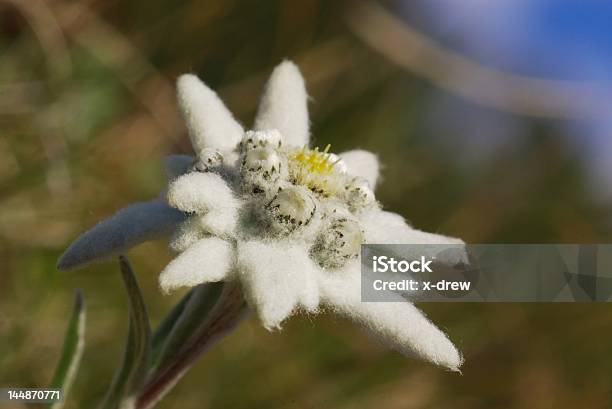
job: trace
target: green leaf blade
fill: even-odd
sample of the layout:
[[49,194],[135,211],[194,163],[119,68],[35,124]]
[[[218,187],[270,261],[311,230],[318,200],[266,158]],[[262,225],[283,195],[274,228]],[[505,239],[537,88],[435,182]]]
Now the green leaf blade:
[[129,322],[128,335],[122,365],[116,373],[110,388],[101,407],[105,409],[115,409],[121,406],[123,402],[130,400],[135,395],[145,382],[151,361],[152,339],[148,314],[142,294],[134,273],[126,257],[120,255],[119,260],[122,275],[129,302]]
[[160,368],[168,365],[187,343],[201,325],[205,323],[208,316],[215,306],[223,293],[224,283],[220,282],[201,285],[195,288],[188,301],[185,305],[181,314],[177,320],[159,352],[157,360],[157,367]]
[[162,320],[154,332],[152,339],[152,370],[156,367],[161,357],[166,343],[169,337],[183,313],[189,301],[195,292],[193,288],[180,300]]
[[51,388],[63,389],[64,395],[64,401],[60,402],[55,402],[48,407],[54,409],[61,409],[73,383],[83,354],[85,343],[86,310],[83,296],[80,290],[77,290],[72,314],[65,335],[62,353],[51,384]]

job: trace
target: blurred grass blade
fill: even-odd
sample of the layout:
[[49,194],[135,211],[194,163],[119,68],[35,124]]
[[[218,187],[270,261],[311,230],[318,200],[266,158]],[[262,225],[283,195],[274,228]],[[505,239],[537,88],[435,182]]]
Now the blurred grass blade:
[[151,333],[148,315],[141,291],[131,267],[126,257],[120,255],[119,260],[123,279],[129,302],[129,325],[128,334],[123,361],[121,367],[117,372],[101,407],[105,409],[115,409],[120,406],[130,407],[125,402],[130,400],[133,396],[145,382],[150,363],[151,351]]
[[86,314],[83,296],[80,290],[76,290],[75,301],[73,310],[65,336],[62,354],[56,370],[50,388],[56,388],[63,389],[64,395],[64,401],[54,403],[49,407],[53,409],[58,409],[62,408],[67,395],[74,380],[82,357],[85,343],[84,337],[85,333]]
[[180,316],[172,328],[159,352],[156,367],[163,367],[175,357],[206,319],[210,312],[217,303],[223,291],[224,283],[219,282],[200,285],[194,289]]
[[152,351],[151,366],[155,367],[160,357],[164,347],[165,342],[177,323],[195,290],[192,289],[180,300],[165,317],[153,333],[152,342]]

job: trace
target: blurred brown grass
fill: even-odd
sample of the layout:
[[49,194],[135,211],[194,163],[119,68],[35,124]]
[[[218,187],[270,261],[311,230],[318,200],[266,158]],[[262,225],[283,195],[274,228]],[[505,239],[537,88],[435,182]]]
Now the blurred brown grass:
[[[226,2],[222,1],[13,1],[0,4],[0,386],[45,386],[49,381],[58,355],[74,287],[84,288],[89,314],[86,352],[70,407],[92,407],[102,395],[120,358],[127,309],[116,264],[100,264],[75,273],[59,274],[54,267],[57,256],[77,234],[128,203],[153,197],[165,186],[160,163],[165,154],[190,151],[175,105],[172,80],[180,73],[193,70],[217,90],[246,125],[252,120],[259,92],[271,67],[287,56],[297,61],[308,81],[315,143],[330,144],[338,151],[360,146],[378,153],[386,166],[378,197],[389,209],[403,214],[418,227],[462,237],[471,242],[604,242],[610,239],[610,211],[588,190],[584,165],[562,142],[552,120],[525,120],[517,145],[467,167],[453,148],[451,135],[437,134],[425,123],[436,99],[437,88],[395,66],[355,37],[343,21],[348,3],[315,1]],[[426,304],[421,307],[456,340],[467,358],[462,376],[446,373],[425,363],[409,360],[374,343],[350,324],[334,317],[299,317],[288,322],[282,332],[269,334],[253,318],[201,361],[159,407],[164,408],[525,408],[609,407],[610,399],[612,317],[606,304],[537,305],[533,304]],[[130,254],[155,323],[181,295],[165,297],[158,292],[155,277],[171,256],[162,242],[139,246]]]

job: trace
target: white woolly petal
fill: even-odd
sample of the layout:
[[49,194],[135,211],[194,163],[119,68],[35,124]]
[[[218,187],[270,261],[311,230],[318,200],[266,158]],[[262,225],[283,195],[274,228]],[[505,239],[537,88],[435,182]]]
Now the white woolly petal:
[[347,173],[348,169],[346,164],[339,155],[337,155],[333,153],[328,153],[328,162],[333,164],[335,169],[339,172],[345,174],[343,173]]
[[119,254],[145,241],[151,240],[170,233],[176,225],[185,219],[185,215],[181,212],[170,207],[166,203],[159,201],[137,203],[119,211],[114,215],[98,224],[77,238],[59,259],[58,264],[58,269],[67,270],[83,266],[87,263]]
[[194,161],[194,157],[187,155],[167,155],[164,161],[166,175],[169,182],[176,178],[188,172]]
[[179,107],[187,125],[194,150],[197,154],[205,148],[215,148],[223,150],[229,150],[235,148],[242,138],[243,128],[233,117],[231,113],[214,91],[209,88],[195,75],[186,74],[179,77],[177,84],[177,94]]
[[179,224],[175,231],[170,239],[169,246],[172,250],[179,253],[184,251],[195,243],[208,235],[203,228],[198,217],[191,217]]
[[267,84],[265,92],[261,100],[256,118],[254,129],[258,130],[277,129],[281,133],[284,143],[289,146],[303,146],[309,143],[309,124],[307,102],[308,98],[305,87],[304,80],[297,66],[289,61],[283,61],[273,71]]
[[227,184],[222,177],[214,173],[193,172],[179,177],[170,184],[167,196],[170,205],[185,212],[193,212],[200,213],[205,211],[227,207],[237,207],[237,201],[234,197],[231,189]]
[[413,228],[406,223],[402,216],[389,212],[377,210],[373,210],[361,216],[360,220],[365,236],[365,242],[371,244],[418,244],[414,248],[415,252],[415,256],[439,256],[436,261],[454,264],[462,262],[467,264],[468,260],[468,255],[463,240],[442,235],[426,232]]
[[231,235],[234,233],[237,223],[239,215],[238,214],[238,206],[229,206],[230,205],[217,209],[215,209],[204,215],[200,219],[200,223],[204,230],[214,235],[221,236],[226,236]]
[[192,287],[207,282],[215,282],[223,280],[229,272],[232,265],[232,250],[231,245],[227,242],[218,238],[204,238],[195,243],[169,263],[160,275],[159,282],[161,289],[166,292],[182,287]]
[[462,363],[462,357],[447,336],[425,317],[421,311],[398,295],[398,302],[361,302],[361,295],[359,263],[353,263],[350,267],[340,272],[327,273],[323,271],[320,275],[321,302],[326,304],[336,312],[347,317],[363,326],[384,343],[406,355],[414,355],[457,372]]
[[348,173],[355,176],[359,176],[365,178],[369,183],[371,188],[375,189],[379,175],[380,167],[377,156],[370,152],[363,150],[353,150],[351,151],[344,152],[339,155],[342,159],[346,167]]
[[258,241],[239,243],[238,250],[237,271],[241,276],[247,298],[256,310],[264,326],[269,330],[279,328],[282,321],[294,312],[296,307],[302,307],[309,311],[315,311],[318,305],[319,296],[315,272],[317,268],[309,258],[306,247],[293,244],[277,243],[272,244]]

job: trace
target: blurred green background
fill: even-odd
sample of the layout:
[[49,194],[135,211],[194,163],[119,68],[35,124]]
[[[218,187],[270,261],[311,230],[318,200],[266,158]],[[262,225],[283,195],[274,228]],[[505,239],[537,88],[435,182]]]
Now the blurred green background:
[[[601,180],[591,178],[590,158],[579,153],[582,117],[570,110],[539,110],[502,95],[520,90],[500,88],[497,100],[473,98],[480,84],[454,79],[458,72],[422,47],[434,44],[398,41],[398,31],[378,20],[380,10],[396,15],[398,4],[317,1],[0,0],[0,386],[41,387],[49,383],[57,359],[75,288],[83,288],[88,308],[87,347],[68,408],[90,408],[98,402],[119,363],[127,324],[126,303],[117,264],[101,263],[76,272],[58,273],[55,260],[76,235],[125,205],[157,196],[165,184],[161,162],[165,154],[189,152],[190,146],[175,106],[173,82],[180,73],[195,72],[219,93],[243,124],[251,124],[261,89],[271,69],[285,57],[299,64],[308,85],[314,144],[323,146],[330,142],[336,152],[358,147],[377,152],[385,166],[377,196],[387,209],[402,214],[418,228],[460,237],[471,243],[570,243],[611,241],[612,209]],[[420,306],[466,354],[463,375],[451,374],[423,362],[405,358],[377,344],[350,323],[333,316],[295,317],[278,333],[267,333],[253,317],[205,356],[158,407],[163,408],[604,408],[612,404],[612,308],[605,304],[424,304]],[[172,256],[162,242],[144,244],[129,253],[155,324],[183,293],[165,297],[157,290],[157,275]],[[556,103],[539,94],[540,105]],[[477,81],[480,73],[460,73]]]

